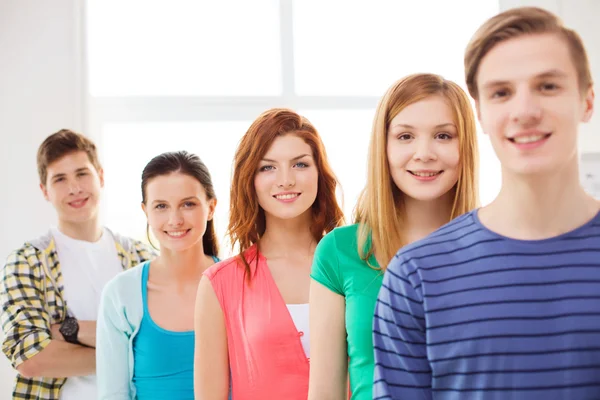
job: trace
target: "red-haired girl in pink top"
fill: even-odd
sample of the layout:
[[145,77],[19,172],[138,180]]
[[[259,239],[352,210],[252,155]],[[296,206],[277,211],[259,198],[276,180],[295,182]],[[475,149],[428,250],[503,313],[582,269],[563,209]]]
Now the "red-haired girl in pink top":
[[268,399],[307,400],[310,350],[308,344],[308,302],[311,266],[315,247],[325,234],[343,223],[343,215],[336,199],[337,181],[329,165],[321,138],[310,122],[289,109],[270,109],[258,117],[241,140],[235,155],[230,204],[229,236],[233,246],[239,245],[239,255],[214,265],[204,273],[199,286],[196,306],[195,385],[195,399],[227,399],[230,384],[233,400],[263,400]]

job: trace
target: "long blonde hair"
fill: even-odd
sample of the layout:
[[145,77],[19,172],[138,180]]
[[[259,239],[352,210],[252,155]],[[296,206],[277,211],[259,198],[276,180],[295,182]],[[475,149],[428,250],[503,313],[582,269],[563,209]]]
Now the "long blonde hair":
[[446,99],[452,109],[458,133],[460,161],[458,181],[453,189],[455,193],[451,213],[447,222],[475,208],[478,204],[477,175],[478,153],[475,119],[471,105],[465,92],[455,83],[435,74],[413,74],[395,82],[387,91],[379,103],[374,119],[369,148],[367,183],[360,196],[355,211],[354,220],[359,223],[358,250],[361,258],[367,262],[371,256],[375,255],[381,269],[385,269],[398,249],[407,244],[403,232],[403,222],[405,218],[402,197],[402,193],[398,190],[391,177],[387,155],[387,146],[388,128],[393,118],[407,106],[431,96],[438,95]]

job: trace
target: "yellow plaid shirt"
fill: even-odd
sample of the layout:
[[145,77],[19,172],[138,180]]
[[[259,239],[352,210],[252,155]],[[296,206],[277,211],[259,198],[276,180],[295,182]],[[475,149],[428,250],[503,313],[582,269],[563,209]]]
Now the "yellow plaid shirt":
[[[62,273],[52,235],[48,234],[40,239],[26,243],[19,249],[10,254],[4,267],[0,272],[0,323],[4,334],[2,350],[15,368],[44,349],[51,342],[50,325],[62,323],[66,315],[66,305],[63,295]],[[36,399],[59,400],[60,390],[66,381],[65,377],[60,379],[39,377],[29,378],[17,375],[12,399]],[[118,255],[124,270],[155,257],[153,250],[143,243],[113,233]]]

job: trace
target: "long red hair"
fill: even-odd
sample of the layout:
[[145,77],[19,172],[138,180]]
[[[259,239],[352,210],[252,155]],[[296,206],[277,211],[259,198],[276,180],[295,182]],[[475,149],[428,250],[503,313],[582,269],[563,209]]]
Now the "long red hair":
[[312,206],[312,219],[311,232],[317,244],[326,233],[343,224],[344,217],[336,197],[337,180],[328,161],[324,145],[315,127],[305,118],[290,109],[280,108],[273,108],[262,113],[252,124],[241,140],[235,153],[233,173],[230,194],[230,215],[227,233],[230,239],[232,248],[239,244],[239,256],[245,265],[248,280],[251,276],[249,262],[244,255],[245,251],[258,242],[266,229],[265,211],[259,205],[254,183],[254,178],[261,160],[277,137],[289,134],[295,135],[304,140],[311,148],[318,172],[318,189],[316,199]]

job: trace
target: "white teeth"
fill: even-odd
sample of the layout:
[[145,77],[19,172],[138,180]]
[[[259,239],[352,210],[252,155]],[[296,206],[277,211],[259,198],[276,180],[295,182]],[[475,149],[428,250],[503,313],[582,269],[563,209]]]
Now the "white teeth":
[[432,177],[438,174],[437,172],[418,172],[412,171],[413,174],[417,176],[424,177]]
[[533,135],[529,136],[522,136],[513,138],[512,140],[517,143],[521,143],[522,144],[535,142],[540,140],[544,138],[546,136],[544,135]]
[[184,235],[188,231],[177,231],[175,232],[167,232],[168,235],[174,237],[180,237]]
[[296,197],[300,194],[285,194],[283,195],[276,195],[275,197],[278,199],[291,199]]

